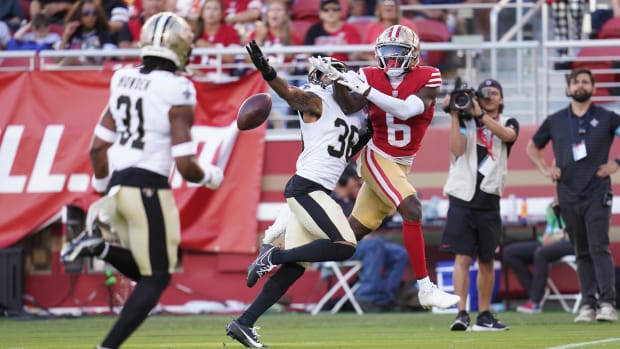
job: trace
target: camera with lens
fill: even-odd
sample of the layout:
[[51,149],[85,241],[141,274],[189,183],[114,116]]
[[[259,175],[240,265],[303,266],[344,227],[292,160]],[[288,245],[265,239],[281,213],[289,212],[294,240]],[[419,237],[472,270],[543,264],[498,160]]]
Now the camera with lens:
[[459,117],[468,119],[472,117],[467,111],[473,109],[473,100],[479,98],[478,92],[474,89],[468,86],[468,84],[462,81],[460,77],[457,77],[455,81],[454,90],[450,94],[450,101],[448,107],[444,110],[447,114],[451,111],[457,111],[459,116]]

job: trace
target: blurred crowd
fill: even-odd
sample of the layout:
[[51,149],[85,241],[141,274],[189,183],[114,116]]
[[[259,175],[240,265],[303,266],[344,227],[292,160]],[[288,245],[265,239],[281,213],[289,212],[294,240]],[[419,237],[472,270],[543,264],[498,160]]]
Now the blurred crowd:
[[[294,45],[340,45],[373,43],[376,36],[388,26],[398,23],[406,25],[418,32],[423,41],[427,41],[423,33],[430,27],[435,35],[442,33],[437,40],[448,41],[452,33],[465,33],[463,26],[455,26],[455,11],[436,10],[403,12],[399,7],[403,5],[494,1],[488,0],[271,0],[3,0],[0,4],[0,49],[7,50],[90,49],[114,50],[120,48],[139,48],[139,35],[142,24],[150,17],[159,12],[172,11],[184,17],[193,27],[195,35],[195,47],[202,48],[241,46],[254,39],[263,47]],[[206,67],[198,71],[203,74],[213,73],[215,63],[229,64],[246,59],[245,55],[205,56],[194,57],[193,65]],[[70,57],[57,62],[68,65],[98,64],[107,59],[103,57]],[[372,53],[362,53],[350,54],[334,52],[315,52],[323,54],[330,54],[344,61],[372,59]],[[290,54],[272,57],[273,62],[283,63],[306,59],[302,56]],[[237,76],[245,72],[227,68],[226,73]],[[426,64],[439,65],[441,61],[431,61]]]
[[[451,4],[495,3],[497,0],[1,0],[0,5],[0,50],[100,49],[109,50],[139,47],[139,32],[146,19],[161,11],[172,11],[184,17],[193,27],[196,48],[241,47],[252,39],[265,48],[290,45],[343,46],[354,44],[372,44],[379,33],[390,25],[401,24],[413,29],[423,42],[449,42],[452,35],[478,35],[485,40],[489,39],[489,8],[439,9],[440,5]],[[235,63],[248,63],[246,55],[211,54],[195,56],[191,62],[196,74],[208,77],[212,75],[238,77],[246,73],[248,69],[235,69]],[[299,76],[304,73],[301,62],[305,62],[305,54],[281,54],[270,57],[272,63],[284,73]],[[598,2],[608,1],[610,10],[592,13],[592,31],[598,31],[604,23],[620,15],[620,0],[599,0]],[[429,52],[423,50],[421,60],[423,64],[436,66],[443,71],[454,67],[445,51]],[[69,57],[55,60],[59,65],[93,65],[112,60],[117,61],[123,59],[87,55],[82,57]],[[313,54],[329,55],[348,62],[373,60],[374,52],[317,52]],[[564,21],[556,17],[567,11],[553,11],[552,16],[556,24],[556,36],[562,37]],[[562,4],[570,0],[549,0],[553,9],[563,9]],[[402,9],[403,5],[418,5],[413,8]],[[130,56],[124,60],[138,59]]]

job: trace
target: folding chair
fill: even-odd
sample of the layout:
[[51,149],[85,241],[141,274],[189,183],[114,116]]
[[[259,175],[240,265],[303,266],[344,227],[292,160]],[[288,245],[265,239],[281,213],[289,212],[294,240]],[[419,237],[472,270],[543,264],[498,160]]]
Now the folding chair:
[[[352,286],[349,285],[349,281],[358,274],[362,267],[362,261],[349,261],[337,262],[331,261],[322,263],[322,267],[333,273],[336,278],[336,282],[319,301],[314,307],[310,314],[315,315],[320,312],[324,305],[340,290],[344,291],[344,295],[333,307],[330,311],[331,315],[339,311],[347,300],[350,302],[358,315],[363,315],[363,311],[356,299],[354,293],[359,287],[359,280]],[[341,272],[346,269],[346,273]]]
[[[544,295],[541,301],[541,308],[547,300],[555,300],[559,301],[563,309],[568,312],[577,313],[580,306],[582,298],[581,293],[563,294],[561,293],[553,281],[550,276],[547,279],[547,287]],[[565,265],[577,272],[576,255],[567,255],[552,263],[556,265]],[[567,302],[568,301],[575,301],[572,309]]]

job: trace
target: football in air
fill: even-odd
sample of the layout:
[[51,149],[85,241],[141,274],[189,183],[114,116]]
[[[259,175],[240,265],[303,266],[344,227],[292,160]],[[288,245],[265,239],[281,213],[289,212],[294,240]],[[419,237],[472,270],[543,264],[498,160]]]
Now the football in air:
[[239,130],[251,130],[261,125],[267,118],[271,112],[272,104],[272,97],[267,93],[260,93],[249,97],[243,102],[238,111],[237,120],[237,125]]

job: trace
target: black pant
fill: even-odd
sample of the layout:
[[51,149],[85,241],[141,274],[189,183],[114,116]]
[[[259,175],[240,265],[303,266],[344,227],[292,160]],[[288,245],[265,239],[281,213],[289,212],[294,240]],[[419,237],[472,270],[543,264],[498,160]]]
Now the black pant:
[[[505,247],[503,255],[504,265],[512,269],[515,273],[520,283],[526,292],[530,300],[534,302],[539,303],[543,297],[550,263],[557,260],[566,255],[573,254],[573,249],[571,243],[567,241],[560,241],[544,245],[542,245],[537,241],[527,241],[512,244]],[[529,263],[533,265],[531,273],[528,267]]]
[[560,203],[562,214],[566,224],[566,230],[570,236],[575,251],[582,298],[582,304],[594,307],[603,302],[615,306],[616,302],[615,282],[614,261],[610,251],[609,227],[611,212],[611,206],[605,205],[602,195],[594,195],[594,198],[587,198],[575,203]]

